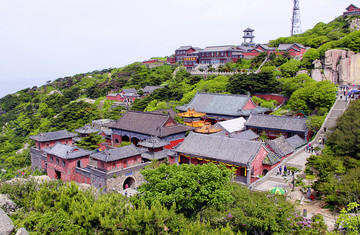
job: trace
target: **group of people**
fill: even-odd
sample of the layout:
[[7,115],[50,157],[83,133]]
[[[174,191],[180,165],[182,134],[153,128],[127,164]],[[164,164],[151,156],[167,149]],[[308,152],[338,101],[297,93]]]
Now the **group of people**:
[[313,153],[314,149],[311,143],[309,143],[306,147],[306,151],[310,153]]
[[280,166],[279,165],[278,172],[277,171],[276,175],[284,176],[289,175],[294,175],[295,172],[292,171],[287,168],[285,164],[284,167]]
[[358,99],[359,97],[359,95],[354,92],[351,91],[351,89],[355,89],[356,88],[355,85],[344,85],[339,87],[340,91],[339,90],[338,95],[340,95],[340,99],[342,100],[343,98],[343,96],[346,101],[349,99]]

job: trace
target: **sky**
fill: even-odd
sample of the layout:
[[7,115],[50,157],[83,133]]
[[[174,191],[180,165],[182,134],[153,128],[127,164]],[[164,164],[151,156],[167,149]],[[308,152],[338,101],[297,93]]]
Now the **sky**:
[[[29,87],[45,85],[46,81],[77,74],[110,68],[119,68],[137,61],[142,61],[157,56],[171,56],[179,46],[190,45],[203,48],[207,46],[224,45],[240,45],[243,41],[243,30],[249,27],[254,29],[255,43],[266,43],[277,38],[290,36],[293,0],[140,0],[30,0],[0,0],[0,97]],[[303,32],[320,22],[328,23],[342,14],[349,5],[353,4],[360,7],[360,0],[299,0],[302,29]]]

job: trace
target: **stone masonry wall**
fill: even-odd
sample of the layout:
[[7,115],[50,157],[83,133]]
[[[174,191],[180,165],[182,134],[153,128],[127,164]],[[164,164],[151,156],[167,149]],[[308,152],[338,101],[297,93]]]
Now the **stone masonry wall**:
[[34,171],[37,169],[39,171],[45,171],[42,166],[42,160],[46,160],[46,157],[44,156],[42,151],[34,148],[32,148],[30,149],[31,155],[31,170]]

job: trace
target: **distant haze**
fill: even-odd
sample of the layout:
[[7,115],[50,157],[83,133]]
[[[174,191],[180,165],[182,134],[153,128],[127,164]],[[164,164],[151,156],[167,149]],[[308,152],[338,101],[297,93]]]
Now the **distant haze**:
[[[290,35],[291,17],[293,5],[292,0],[171,0],[133,0],[129,1],[109,0],[30,0],[2,0],[0,10],[0,30],[3,34],[0,38],[0,97],[28,87],[44,85],[47,80],[54,80],[58,78],[113,67],[121,67],[137,61],[142,61],[155,56],[169,56],[181,45],[191,45],[201,47],[213,45],[238,45],[242,43],[243,30],[248,27],[254,28],[255,42],[266,43],[270,40]],[[360,7],[360,1],[336,0],[300,0],[302,27],[303,31],[313,27],[317,22],[328,22],[341,15],[351,3]]]

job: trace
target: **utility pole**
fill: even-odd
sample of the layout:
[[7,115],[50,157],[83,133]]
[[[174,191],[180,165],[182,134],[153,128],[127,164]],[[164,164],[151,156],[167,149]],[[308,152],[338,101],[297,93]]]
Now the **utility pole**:
[[301,27],[300,12],[299,0],[294,0],[294,4],[292,17],[291,21],[292,23],[291,32],[291,36],[302,33]]

